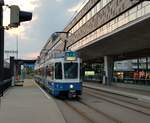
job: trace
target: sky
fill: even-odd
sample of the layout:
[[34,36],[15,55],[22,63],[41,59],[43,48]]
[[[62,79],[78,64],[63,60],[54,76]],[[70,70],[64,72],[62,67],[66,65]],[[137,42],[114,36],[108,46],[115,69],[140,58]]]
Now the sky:
[[[38,56],[40,51],[51,35],[53,33],[57,31],[63,31],[63,30],[68,23],[72,20],[75,13],[81,9],[88,0],[5,0],[5,4],[12,5],[17,5],[19,6],[21,10],[29,11],[33,13],[32,21],[23,23],[19,26],[19,28],[12,29],[5,31],[5,50],[16,50],[17,41],[18,39],[19,54],[19,58],[26,59],[34,59]],[[6,14],[4,14],[4,21],[5,25],[8,22],[9,18],[8,13],[7,13],[8,9],[4,6],[4,10]]]

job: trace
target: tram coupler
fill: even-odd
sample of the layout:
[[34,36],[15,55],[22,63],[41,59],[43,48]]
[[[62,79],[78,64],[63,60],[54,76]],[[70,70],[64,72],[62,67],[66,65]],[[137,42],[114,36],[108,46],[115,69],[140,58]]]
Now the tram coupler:
[[77,96],[76,92],[69,92],[68,95],[69,98],[76,98]]

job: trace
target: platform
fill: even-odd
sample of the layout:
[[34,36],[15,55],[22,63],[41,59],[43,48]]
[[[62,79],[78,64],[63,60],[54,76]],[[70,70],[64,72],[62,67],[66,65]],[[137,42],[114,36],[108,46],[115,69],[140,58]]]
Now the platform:
[[3,123],[65,123],[65,121],[62,115],[52,97],[43,92],[36,83],[35,84],[33,80],[25,80],[23,86],[17,86],[9,89],[1,99],[0,114],[0,122]]
[[150,103],[150,91],[145,91],[137,89],[136,88],[136,87],[133,89],[125,87],[118,87],[113,85],[109,86],[111,85],[104,85],[97,82],[84,82],[83,86],[90,88],[91,88],[103,91],[104,92],[115,94],[124,96],[137,99],[145,102]]

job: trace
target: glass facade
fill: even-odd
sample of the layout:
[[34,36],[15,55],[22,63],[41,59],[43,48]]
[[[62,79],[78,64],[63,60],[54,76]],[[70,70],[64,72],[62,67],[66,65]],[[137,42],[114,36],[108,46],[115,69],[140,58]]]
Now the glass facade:
[[[147,84],[145,85],[150,85],[150,66],[149,68],[150,62],[150,57],[146,57],[144,58],[140,58],[131,60],[127,60],[118,62],[115,63],[118,63],[114,66],[119,66],[121,65],[121,69],[119,69],[120,67],[116,67],[114,70],[114,81],[117,82],[127,83],[134,84],[138,84],[142,85]],[[126,63],[128,64],[123,64]]]
[[96,63],[84,63],[82,67],[82,75],[83,79],[82,77],[83,81],[95,81],[102,82],[102,80],[104,72],[104,64]]
[[[119,83],[130,84],[146,85],[150,85],[150,57],[145,57],[143,58],[135,59],[119,61],[114,62],[113,77],[113,82]],[[82,76],[84,81],[96,81],[101,82],[103,81],[104,69],[104,64],[102,63],[84,63],[82,69]]]
[[[119,16],[113,20],[109,22],[103,26],[99,28],[95,31],[86,36],[74,44],[69,47],[70,50],[75,51],[79,49],[85,45],[86,45],[92,41],[100,37],[110,33],[124,25],[129,23],[145,15],[150,13],[150,2],[148,1],[144,1],[146,2],[143,2],[126,12]],[[106,4],[103,0],[103,8],[104,6],[104,5],[108,4],[111,0],[109,0],[109,2],[107,0]],[[92,14],[90,14],[90,17],[92,17]],[[71,33],[73,33],[72,31]],[[98,9],[97,10],[98,12]]]

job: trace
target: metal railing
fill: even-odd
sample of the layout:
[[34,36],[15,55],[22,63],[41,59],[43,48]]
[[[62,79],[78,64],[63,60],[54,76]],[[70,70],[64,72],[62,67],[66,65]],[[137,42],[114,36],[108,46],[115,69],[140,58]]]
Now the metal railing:
[[11,79],[7,79],[9,80],[5,80],[2,82],[0,82],[0,97],[3,96],[4,92],[11,86]]
[[6,68],[4,70],[4,80],[0,82],[0,97],[3,96],[4,92],[11,86],[11,80],[12,82],[10,71],[10,69]]

